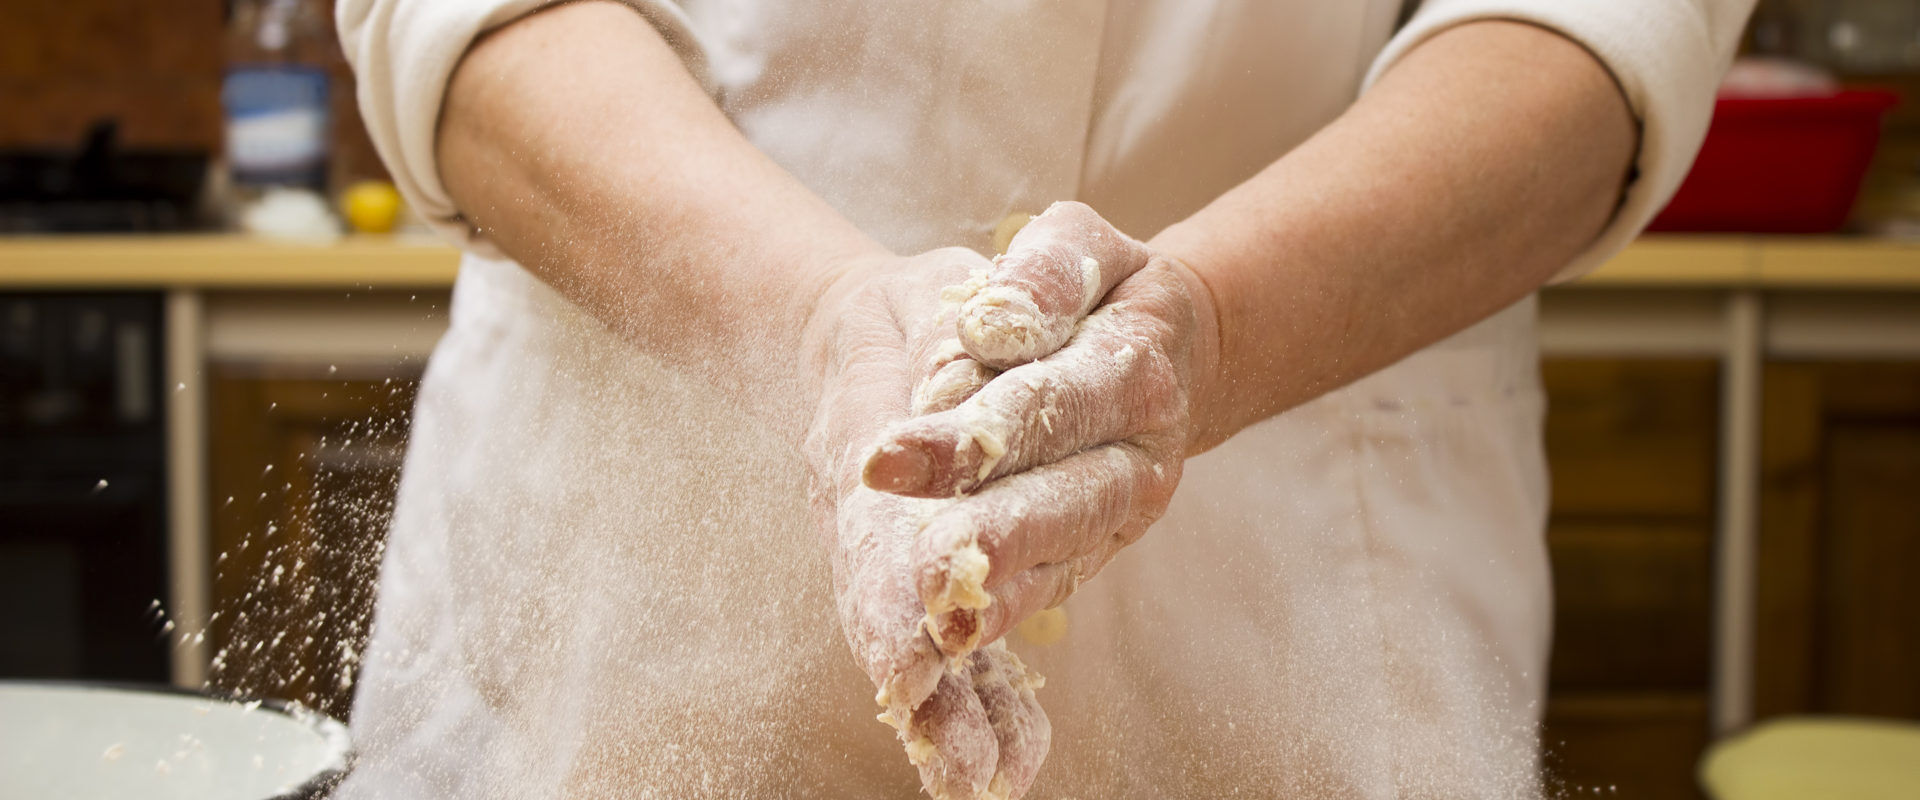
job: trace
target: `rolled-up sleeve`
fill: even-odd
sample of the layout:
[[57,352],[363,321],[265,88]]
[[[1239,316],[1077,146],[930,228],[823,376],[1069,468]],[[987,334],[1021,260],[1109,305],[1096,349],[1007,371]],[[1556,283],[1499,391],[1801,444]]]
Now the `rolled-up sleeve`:
[[[450,76],[464,54],[478,37],[559,0],[338,0],[335,19],[343,49],[357,80],[357,101],[371,139],[404,197],[432,226],[465,248],[493,255],[498,254],[462,221],[440,178],[435,152],[437,125]],[[701,83],[707,83],[705,54],[679,6],[667,0],[621,0],[655,24]]]
[[1597,266],[1626,246],[1670,199],[1689,170],[1711,119],[1716,88],[1732,59],[1754,0],[1427,0],[1371,65],[1366,81],[1369,86],[1401,57],[1433,36],[1456,25],[1479,20],[1515,20],[1551,29],[1584,46],[1609,69],[1621,88],[1641,129],[1635,174],[1612,221],[1593,243],[1555,276],[1555,282],[1573,279]]

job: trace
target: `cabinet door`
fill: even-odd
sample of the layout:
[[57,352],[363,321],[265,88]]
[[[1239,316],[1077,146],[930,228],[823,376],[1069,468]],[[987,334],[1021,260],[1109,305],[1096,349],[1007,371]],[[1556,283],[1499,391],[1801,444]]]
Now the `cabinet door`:
[[228,368],[210,381],[210,452],[214,621],[210,627],[213,686],[253,695],[295,700],[344,720],[349,710],[352,682],[370,621],[377,570],[401,465],[416,374],[313,376]]
[[1904,363],[1769,363],[1765,380],[1759,603],[1756,712],[1761,718],[1786,713],[1828,713],[1920,718],[1920,540],[1920,364]]
[[1711,360],[1554,359],[1543,364],[1543,379],[1549,395],[1546,436],[1553,492],[1548,538],[1555,580],[1555,629],[1543,739],[1550,784],[1574,794],[1596,791],[1640,798],[1696,798],[1692,770],[1707,738],[1710,599],[1719,367]]
[[[1542,370],[1550,397],[1547,438],[1555,494],[1549,532],[1556,581],[1556,626],[1544,738],[1551,781],[1576,793],[1617,788],[1623,797],[1696,798],[1694,767],[1707,740],[1717,374],[1713,361],[1553,360]],[[1789,713],[1837,713],[1920,719],[1920,504],[1920,364],[1770,363],[1765,366],[1755,700],[1758,718]]]

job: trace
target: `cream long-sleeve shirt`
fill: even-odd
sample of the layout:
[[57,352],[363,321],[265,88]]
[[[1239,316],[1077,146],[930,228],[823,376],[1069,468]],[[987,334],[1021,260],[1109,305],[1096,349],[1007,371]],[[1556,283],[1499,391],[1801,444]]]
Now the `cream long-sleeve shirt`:
[[[918,784],[886,728],[871,721],[871,688],[834,635],[824,556],[808,524],[797,462],[775,453],[710,390],[650,362],[461,225],[434,163],[435,126],[449,74],[473,38],[541,6],[545,0],[340,0],[338,21],[373,139],[411,204],[466,248],[452,322],[423,383],[353,722],[361,759],[343,797],[914,797]],[[1530,299],[1365,379],[1252,427],[1190,464],[1167,517],[1066,603],[1065,639],[1010,644],[1051,680],[1039,696],[1054,722],[1054,749],[1033,796],[1515,797],[1538,793],[1536,725],[1544,684],[1551,599],[1541,532],[1547,504]],[[1402,54],[1448,27],[1483,18],[1528,20],[1582,43],[1612,71],[1642,128],[1636,175],[1610,227],[1561,274],[1576,275],[1623,247],[1680,183],[1698,143],[1752,0],[1430,0],[1401,25],[1399,0],[1228,2],[1221,0],[635,1],[748,138],[863,229],[902,253],[958,244],[984,250],[1005,215],[1078,198],[1143,239],[1253,174],[1333,119]]]
[[[1142,239],[1212,198],[1318,128],[1411,48],[1452,26],[1483,19],[1519,19],[1557,31],[1591,50],[1615,76],[1643,130],[1634,181],[1614,222],[1564,274],[1570,277],[1602,262],[1636,236],[1682,181],[1708,125],[1715,87],[1734,50],[1754,0],[1429,0],[1395,33],[1401,2],[1377,0],[1338,4],[1139,1],[914,5],[846,1],[810,3],[625,0],[658,26],[717,100],[769,152],[805,179],[820,171],[828,143],[849,144],[859,123],[885,123],[859,134],[894,160],[994,148],[1033,176],[1020,187],[981,186],[985,198],[959,209],[927,197],[951,192],[952,179],[922,188],[910,213],[972,211],[964,244],[977,242],[1006,213],[1068,196],[1088,200]],[[337,5],[342,42],[359,79],[359,102],[376,146],[410,204],[455,240],[496,256],[463,225],[438,173],[434,145],[440,103],[455,64],[476,37],[556,0],[345,0]],[[950,51],[938,67],[928,63],[927,37],[968,50],[969,81],[999,80],[998,99],[1038,121],[978,118],[988,104],[927,117],[905,112],[960,94]],[[859,204],[816,179],[809,182],[858,222],[894,229],[930,227],[884,213],[885,200]],[[815,85],[773,89],[783,61],[810,60]]]

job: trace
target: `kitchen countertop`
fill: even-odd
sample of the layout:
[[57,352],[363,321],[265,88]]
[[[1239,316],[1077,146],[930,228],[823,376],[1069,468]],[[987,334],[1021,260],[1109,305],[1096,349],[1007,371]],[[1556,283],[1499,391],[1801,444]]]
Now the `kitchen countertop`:
[[[352,236],[327,244],[290,243],[216,234],[212,235],[44,236],[0,237],[0,288],[39,289],[124,289],[291,290],[443,288],[450,285],[457,269],[458,251],[431,237]],[[1818,290],[1920,290],[1920,242],[1832,236],[1801,237],[1738,235],[1649,235],[1602,267],[1567,288],[1618,288]]]
[[0,237],[0,287],[55,289],[65,288],[114,289],[146,288],[269,289],[444,288],[450,286],[457,271],[459,251],[431,236],[351,236],[325,244],[263,240],[239,235],[109,235]]

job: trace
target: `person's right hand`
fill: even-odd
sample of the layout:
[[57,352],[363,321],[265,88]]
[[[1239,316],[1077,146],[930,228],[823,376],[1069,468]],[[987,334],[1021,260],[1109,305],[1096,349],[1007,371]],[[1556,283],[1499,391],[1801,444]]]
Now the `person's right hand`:
[[991,264],[973,251],[953,247],[907,258],[879,255],[846,267],[819,301],[804,339],[819,400],[803,448],[810,475],[810,498],[817,525],[830,555],[838,615],[849,646],[877,688],[882,720],[895,727],[928,792],[935,798],[1015,798],[1024,794],[1036,775],[1050,744],[1050,724],[1032,692],[1042,681],[1001,645],[948,657],[923,627],[927,616],[912,567],[917,541],[927,520],[957,501],[951,498],[916,498],[881,492],[862,485],[863,459],[888,427],[929,409],[949,406],[983,386],[994,373],[968,358],[955,332],[956,304],[940,300],[943,288],[959,284]]

